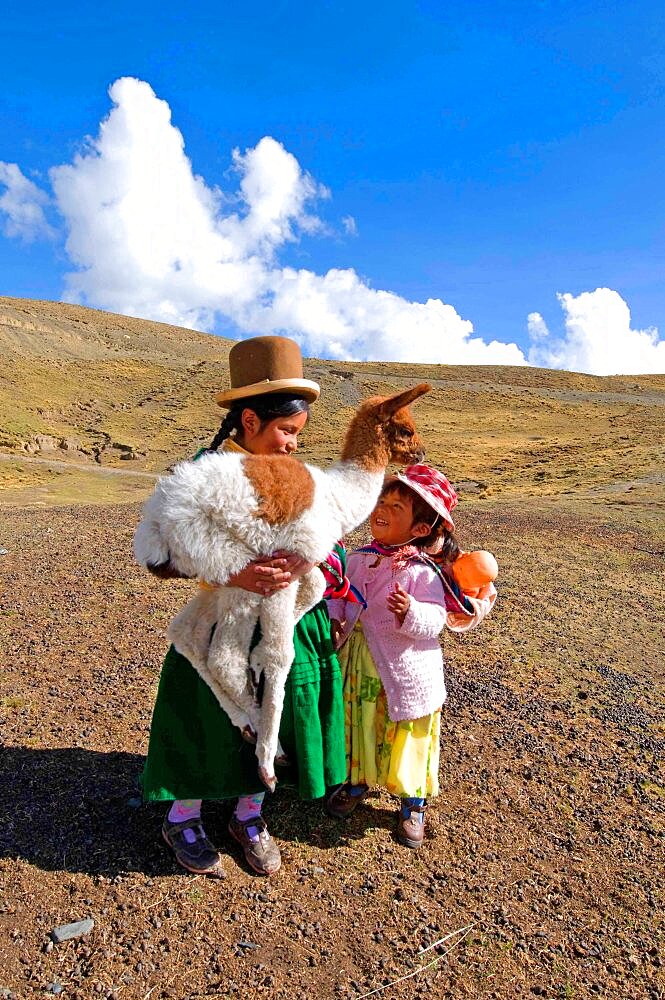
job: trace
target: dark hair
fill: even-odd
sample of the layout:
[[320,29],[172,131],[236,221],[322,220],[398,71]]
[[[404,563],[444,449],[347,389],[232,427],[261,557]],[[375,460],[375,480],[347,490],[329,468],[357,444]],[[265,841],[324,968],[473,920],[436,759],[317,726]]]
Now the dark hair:
[[420,548],[427,548],[443,537],[442,548],[436,556],[444,562],[453,562],[460,553],[459,545],[452,531],[441,516],[417,493],[400,480],[389,480],[383,485],[380,498],[392,493],[396,493],[401,497],[410,501],[413,515],[412,526],[418,523],[423,523],[432,527],[430,532],[425,536],[414,539],[411,544]]
[[242,412],[246,409],[252,410],[258,417],[262,427],[276,418],[292,416],[303,412],[309,414],[309,403],[304,398],[283,393],[274,393],[244,398],[234,402],[225,417],[219,429],[213,438],[207,450],[216,451],[220,444],[235,431],[237,435],[242,432]]

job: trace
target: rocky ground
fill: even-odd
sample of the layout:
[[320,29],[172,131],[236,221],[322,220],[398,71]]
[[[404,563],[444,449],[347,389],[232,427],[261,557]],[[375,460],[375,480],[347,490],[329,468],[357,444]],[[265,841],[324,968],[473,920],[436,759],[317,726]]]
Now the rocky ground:
[[[433,996],[443,998],[665,998],[662,889],[665,783],[660,769],[665,731],[663,544],[644,513],[636,519],[621,505],[471,499],[462,505],[463,541],[495,550],[502,568],[499,604],[482,628],[466,637],[445,639],[450,697],[443,716],[442,793],[431,809],[428,840],[420,853],[405,850],[394,840],[394,803],[383,793],[371,799],[346,823],[328,819],[319,803],[303,805],[281,786],[266,808],[267,820],[283,851],[283,871],[269,880],[251,875],[225,830],[229,805],[209,805],[206,824],[226,853],[227,880],[217,883],[179,871],[159,839],[162,809],[140,806],[137,789],[168,620],[186,598],[192,584],[155,582],[133,564],[129,544],[139,508],[128,504],[3,509],[0,530],[0,650],[0,722],[3,744],[0,760],[0,997],[152,998]],[[49,933],[60,924],[91,917],[95,928],[79,939],[54,944]]]

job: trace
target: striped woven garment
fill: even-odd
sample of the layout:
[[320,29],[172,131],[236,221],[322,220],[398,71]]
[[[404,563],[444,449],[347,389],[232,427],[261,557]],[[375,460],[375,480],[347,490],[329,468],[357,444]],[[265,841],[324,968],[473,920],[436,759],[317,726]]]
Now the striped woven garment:
[[[366,607],[366,603],[358,591],[353,586],[345,573],[345,567],[341,555],[334,549],[319,566],[324,576],[326,583],[326,589],[324,593],[324,598],[345,599],[353,603],[359,603]],[[337,543],[340,548],[342,543]]]

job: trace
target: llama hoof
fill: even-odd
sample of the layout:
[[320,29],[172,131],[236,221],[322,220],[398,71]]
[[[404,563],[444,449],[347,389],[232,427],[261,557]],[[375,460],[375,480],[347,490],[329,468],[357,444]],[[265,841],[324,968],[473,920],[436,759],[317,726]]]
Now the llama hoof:
[[259,776],[268,789],[272,792],[274,792],[277,783],[275,775],[269,775],[266,769],[260,766],[258,769]]
[[290,766],[291,761],[288,756],[284,751],[278,739],[277,747],[274,759],[275,766]]
[[256,732],[252,729],[250,725],[245,725],[241,730],[241,735],[244,740],[250,744],[255,745],[257,741],[257,736]]

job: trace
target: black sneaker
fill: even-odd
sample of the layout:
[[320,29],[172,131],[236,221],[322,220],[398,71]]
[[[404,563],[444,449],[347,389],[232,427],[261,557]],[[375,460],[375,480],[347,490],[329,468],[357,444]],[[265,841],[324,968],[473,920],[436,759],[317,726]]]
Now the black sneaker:
[[[222,859],[220,853],[209,840],[204,830],[200,819],[191,819],[179,822],[171,822],[167,816],[164,821],[162,828],[162,837],[173,852],[178,863],[188,871],[194,874],[202,874],[221,879],[225,878],[226,874],[222,866]],[[191,844],[185,836],[185,830],[190,830],[195,838]]]

